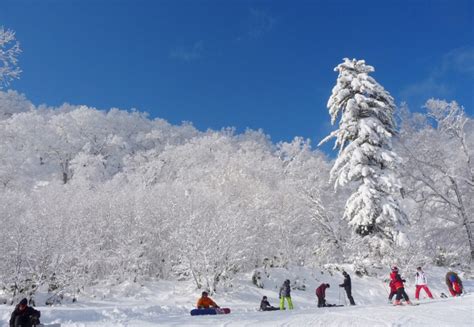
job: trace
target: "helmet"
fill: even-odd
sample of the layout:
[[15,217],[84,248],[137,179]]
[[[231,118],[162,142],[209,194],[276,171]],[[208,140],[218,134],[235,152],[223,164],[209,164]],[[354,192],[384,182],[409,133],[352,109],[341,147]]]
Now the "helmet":
[[397,272],[398,272],[398,267],[394,266],[392,267],[392,271]]

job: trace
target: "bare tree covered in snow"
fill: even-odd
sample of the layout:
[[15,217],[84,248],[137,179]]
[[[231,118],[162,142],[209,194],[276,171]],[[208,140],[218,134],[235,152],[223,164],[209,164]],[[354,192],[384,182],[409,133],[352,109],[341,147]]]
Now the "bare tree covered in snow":
[[0,27],[0,89],[6,86],[8,86],[11,81],[15,79],[18,79],[21,72],[21,70],[18,66],[18,56],[21,52],[20,48],[19,43],[15,38],[15,32],[9,29],[5,30],[4,27]]
[[[439,248],[435,249],[436,255],[449,255],[453,253],[457,255],[463,243],[468,245],[470,261],[474,259],[474,248],[473,229],[474,221],[472,213],[474,209],[474,173],[473,155],[474,144],[473,121],[467,117],[462,107],[454,101],[449,103],[443,100],[430,99],[426,103],[427,115],[413,114],[405,111],[399,150],[406,159],[403,171],[408,186],[407,195],[412,198],[424,209],[422,213],[424,224],[431,229],[430,233],[436,233],[441,227],[444,233],[452,231],[453,236],[448,244],[438,237],[431,238],[433,244],[438,244]],[[432,221],[426,225],[426,220]]]
[[407,224],[407,219],[394,195],[400,192],[401,185],[394,171],[400,160],[397,154],[391,151],[391,138],[397,132],[393,116],[395,109],[393,99],[386,90],[367,74],[374,71],[373,67],[365,64],[365,61],[345,58],[343,62],[334,69],[340,73],[328,102],[328,106],[332,124],[341,116],[339,127],[323,140],[320,144],[325,142],[332,138],[336,138],[335,148],[339,148],[339,153],[331,172],[331,178],[335,183],[335,187],[345,185],[350,182],[358,182],[359,186],[356,192],[351,195],[346,204],[344,216],[360,235],[364,236],[372,234],[391,240],[396,240],[399,235],[400,226]]

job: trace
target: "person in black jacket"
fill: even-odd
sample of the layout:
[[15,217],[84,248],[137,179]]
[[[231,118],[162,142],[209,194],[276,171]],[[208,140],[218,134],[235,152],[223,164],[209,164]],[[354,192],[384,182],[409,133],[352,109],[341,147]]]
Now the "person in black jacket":
[[271,311],[280,310],[279,308],[271,306],[267,298],[267,296],[263,296],[262,301],[261,299],[260,310],[263,311]]
[[31,327],[40,324],[39,317],[40,319],[40,312],[28,306],[28,302],[26,298],[21,300],[12,313],[9,323],[10,327]]
[[344,281],[343,283],[339,285],[339,286],[344,288],[351,305],[355,305],[355,303],[351,293],[351,280],[350,276],[347,272],[343,271]]

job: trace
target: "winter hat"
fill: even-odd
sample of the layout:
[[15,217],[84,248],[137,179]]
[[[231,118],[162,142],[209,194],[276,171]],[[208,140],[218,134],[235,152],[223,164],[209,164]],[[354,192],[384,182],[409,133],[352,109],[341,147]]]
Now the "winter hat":
[[267,300],[267,296],[263,296],[263,300]]
[[330,288],[330,284],[326,284],[327,288]]
[[420,271],[423,269],[421,267],[417,267],[417,270]]
[[288,279],[284,281],[286,282],[285,283],[289,284],[290,282],[290,280]]
[[27,305],[28,301],[26,298],[24,298],[18,303],[21,305]]
[[202,294],[202,296],[206,296],[209,294],[205,291],[203,291]]
[[343,270],[342,275],[346,276],[348,274],[346,273],[348,272],[344,271]]

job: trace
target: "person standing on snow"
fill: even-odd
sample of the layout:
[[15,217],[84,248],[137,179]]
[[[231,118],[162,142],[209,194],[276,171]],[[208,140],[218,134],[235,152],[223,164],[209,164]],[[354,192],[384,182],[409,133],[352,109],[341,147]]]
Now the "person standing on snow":
[[416,300],[420,300],[419,299],[420,290],[423,289],[431,300],[433,297],[427,285],[427,280],[424,272],[421,267],[417,267],[417,271],[415,275],[415,283],[416,287],[415,296]]
[[351,305],[355,305],[355,303],[351,293],[351,280],[350,276],[347,272],[343,271],[342,275],[344,276],[344,282],[338,286],[344,288]]
[[330,287],[330,284],[324,283],[322,283],[316,290],[316,295],[318,299],[318,307],[325,307],[327,306],[325,298],[325,293],[326,289]]
[[402,297],[404,298],[407,304],[411,304],[411,303],[408,296],[405,291],[404,286],[404,284],[405,280],[401,278],[401,277],[398,272],[398,268],[397,267],[393,267],[390,276],[390,278],[394,285],[394,289],[395,287],[397,291],[396,302],[395,300],[395,305],[400,305]]
[[286,279],[280,289],[279,293],[280,303],[280,310],[285,310],[285,307],[284,302],[286,298],[286,300],[288,304],[288,308],[291,310],[293,309],[293,305],[291,297],[291,293],[290,280]]
[[450,292],[452,296],[459,296],[462,294],[463,288],[462,282],[458,275],[454,272],[451,271],[446,274],[446,283]]

